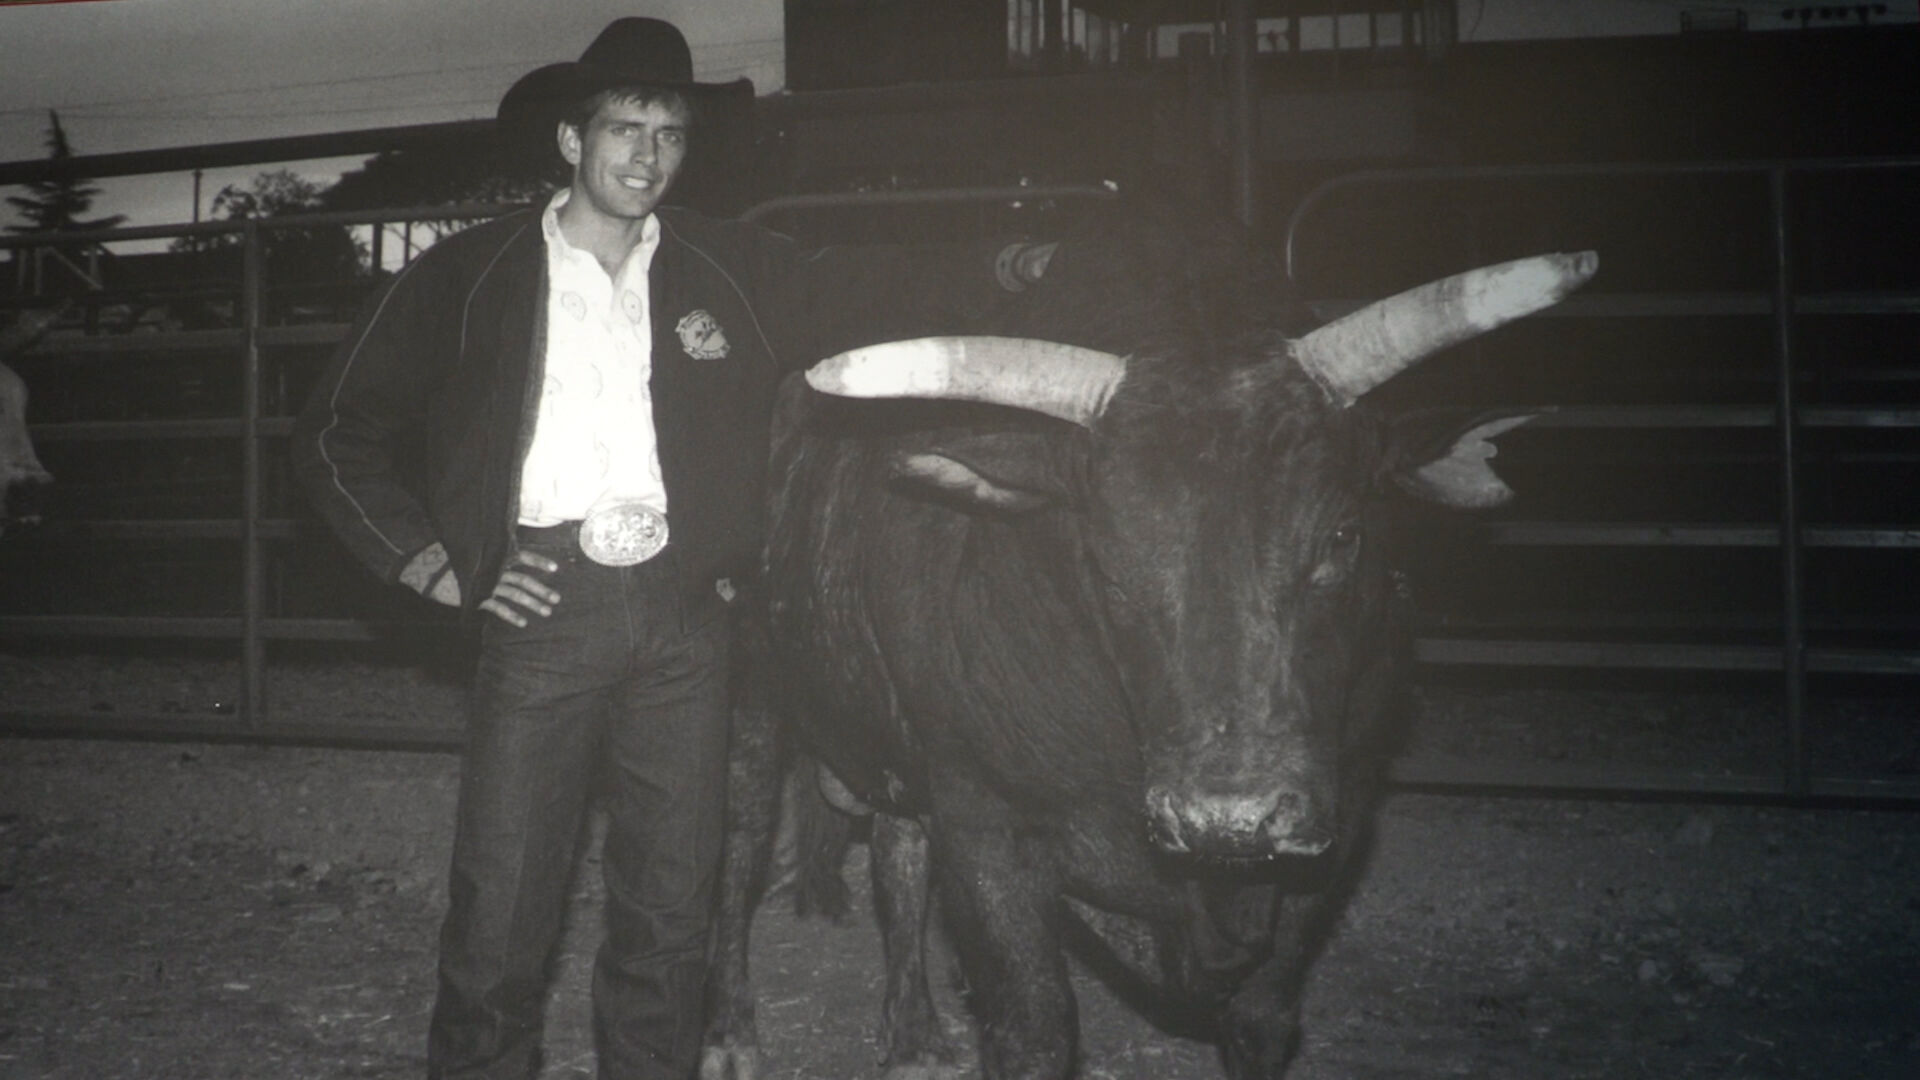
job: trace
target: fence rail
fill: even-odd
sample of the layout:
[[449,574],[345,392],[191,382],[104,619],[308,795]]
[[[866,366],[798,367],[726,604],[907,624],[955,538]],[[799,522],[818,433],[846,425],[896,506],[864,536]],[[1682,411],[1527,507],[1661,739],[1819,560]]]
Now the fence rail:
[[[49,522],[40,531],[48,539],[158,540],[230,540],[239,542],[240,612],[218,617],[151,615],[0,615],[0,636],[35,638],[231,640],[239,647],[240,695],[230,720],[193,720],[175,714],[98,716],[81,713],[29,713],[0,707],[0,731],[141,734],[147,736],[440,744],[448,734],[375,728],[351,732],[334,724],[300,725],[271,720],[263,697],[266,641],[370,642],[384,640],[396,626],[357,618],[274,618],[265,608],[263,580],[268,543],[318,535],[315,523],[264,513],[262,447],[267,439],[283,439],[293,427],[290,416],[265,414],[262,391],[263,349],[331,346],[344,336],[349,326],[336,320],[269,326],[263,314],[267,286],[262,237],[270,231],[479,220],[520,208],[514,204],[465,204],[456,206],[303,214],[253,221],[228,221],[0,237],[0,248],[26,253],[56,245],[67,247],[182,238],[236,237],[242,250],[236,325],[217,329],[65,337],[40,349],[68,357],[226,353],[240,372],[239,415],[203,418],[34,423],[30,430],[35,443],[233,440],[242,448],[238,501],[232,518],[151,520],[89,519]],[[1047,185],[854,193],[774,199],[745,211],[747,221],[821,209],[1017,205],[1112,198],[1117,192],[1111,185]],[[448,632],[445,622],[416,624],[417,632]],[[40,302],[28,295],[16,301],[24,309]]]
[[[1442,167],[1360,171],[1329,179],[1304,196],[1287,221],[1283,249],[1287,275],[1296,282],[1313,275],[1312,261],[1301,253],[1305,227],[1332,212],[1338,199],[1354,197],[1375,208],[1424,192],[1443,190],[1456,200],[1474,188],[1508,190],[1516,185],[1748,179],[1765,185],[1765,213],[1747,225],[1764,238],[1767,288],[1748,291],[1580,294],[1543,314],[1548,320],[1765,319],[1770,323],[1772,405],[1669,404],[1564,409],[1542,416],[1538,427],[1565,431],[1640,428],[1679,430],[1766,428],[1772,431],[1778,519],[1767,523],[1558,522],[1512,521],[1490,525],[1482,535],[1493,545],[1572,548],[1633,547],[1761,548],[1777,550],[1780,603],[1776,644],[1724,645],[1682,641],[1591,641],[1500,638],[1498,624],[1483,627],[1486,638],[1421,641],[1419,659],[1435,664],[1780,673],[1783,708],[1783,751],[1778,778],[1748,778],[1741,786],[1772,797],[1802,799],[1858,788],[1812,775],[1807,724],[1808,673],[1890,676],[1920,676],[1920,652],[1910,648],[1825,648],[1809,644],[1805,560],[1808,549],[1908,551],[1920,546],[1920,522],[1809,525],[1804,512],[1805,433],[1811,430],[1920,430],[1920,410],[1895,405],[1803,405],[1801,396],[1813,378],[1801,366],[1798,345],[1806,320],[1817,317],[1910,317],[1920,312],[1920,289],[1805,293],[1794,279],[1801,236],[1796,227],[1795,182],[1811,177],[1869,173],[1907,177],[1907,193],[1920,190],[1920,157],[1648,164],[1578,164],[1523,167]],[[1825,379],[1883,385],[1920,381],[1920,364],[1890,369],[1857,369],[1824,373]],[[1920,457],[1910,450],[1871,454],[1827,454],[1834,461],[1910,463]],[[1888,781],[1867,786],[1903,801],[1920,800],[1920,783]],[[1358,302],[1332,299],[1313,305],[1325,317],[1353,308]],[[1564,777],[1547,786],[1576,789],[1582,784]]]
[[[1920,427],[1920,407],[1802,403],[1792,349],[1794,320],[1811,317],[1920,313],[1920,295],[1894,290],[1799,296],[1790,281],[1786,177],[1811,169],[1912,168],[1920,162],[1766,162],[1723,166],[1588,166],[1522,170],[1404,170],[1340,176],[1307,197],[1289,223],[1284,254],[1290,274],[1301,270],[1295,235],[1335,194],[1349,189],[1618,175],[1659,176],[1754,171],[1770,179],[1776,276],[1771,287],[1680,295],[1658,291],[1579,295],[1547,316],[1553,319],[1772,319],[1777,352],[1772,403],[1589,405],[1558,408],[1535,422],[1541,430],[1598,432],[1683,429],[1776,432],[1784,507],[1779,522],[1497,522],[1483,536],[1497,547],[1729,547],[1778,551],[1789,610],[1779,623],[1780,644],[1566,640],[1536,632],[1548,629],[1452,617],[1422,625],[1415,657],[1425,665],[1469,669],[1494,665],[1777,673],[1783,682],[1788,758],[1779,776],[1702,776],[1682,770],[1636,771],[1503,767],[1428,759],[1402,764],[1399,780],[1423,788],[1907,804],[1920,802],[1920,784],[1813,774],[1808,762],[1804,714],[1806,672],[1920,675],[1920,656],[1895,651],[1808,647],[1799,563],[1806,548],[1913,549],[1920,526],[1881,522],[1849,526],[1808,526],[1797,509],[1797,434],[1811,430],[1901,430]],[[0,615],[0,637],[230,640],[239,646],[241,692],[230,717],[9,713],[0,716],[0,731],[221,738],[399,746],[451,746],[453,732],[293,722],[269,718],[262,692],[266,642],[375,642],[403,632],[446,632],[446,623],[396,624],[363,619],[281,617],[263,603],[269,544],[317,537],[313,523],[270,513],[264,497],[262,445],[286,436],[292,421],[263,409],[263,350],[329,347],[347,330],[336,318],[282,326],[267,323],[262,234],[268,227],[375,226],[418,220],[473,220],[509,207],[470,206],[350,214],[307,215],[282,221],[127,229],[78,237],[103,242],[238,233],[244,252],[237,327],[62,340],[62,355],[110,357],[129,353],[231,355],[241,375],[238,416],[36,423],[32,436],[42,442],[234,440],[243,448],[237,516],[136,520],[114,517],[50,522],[43,530],[53,539],[214,540],[239,543],[240,611],[218,616]],[[1111,188],[1063,186],[875,193],[775,200],[746,212],[749,219],[826,209],[1107,199]],[[1357,302],[1328,297],[1314,305],[1322,317],[1338,314]],[[75,235],[0,240],[18,249]],[[1624,619],[1611,629],[1643,630],[1661,621]],[[1721,627],[1752,632],[1751,620],[1729,619]],[[1896,369],[1879,377],[1920,380],[1920,373]]]

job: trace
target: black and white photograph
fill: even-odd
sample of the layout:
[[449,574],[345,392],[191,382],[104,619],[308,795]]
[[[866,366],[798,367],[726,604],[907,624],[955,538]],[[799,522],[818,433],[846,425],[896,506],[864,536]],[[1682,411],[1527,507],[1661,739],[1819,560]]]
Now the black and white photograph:
[[0,1080],[1901,1080],[1920,1075],[1920,349],[1920,3],[1701,0],[0,0]]

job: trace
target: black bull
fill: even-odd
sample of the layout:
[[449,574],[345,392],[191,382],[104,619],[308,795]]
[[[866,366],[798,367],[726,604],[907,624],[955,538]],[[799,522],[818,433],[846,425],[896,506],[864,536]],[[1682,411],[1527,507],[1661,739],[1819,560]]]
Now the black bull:
[[[1143,298],[1111,287],[1140,268],[1068,248],[1036,298],[1032,322],[1057,340],[931,339],[845,353],[808,373],[817,394],[790,384],[776,433],[768,580],[773,682],[780,707],[847,794],[877,810],[873,867],[889,968],[883,1039],[894,1076],[920,1075],[947,1057],[926,991],[920,948],[929,867],[980,1026],[982,1067],[989,1078],[1066,1077],[1073,1068],[1077,1024],[1063,947],[1081,944],[1140,1001],[1219,1043],[1229,1077],[1279,1077],[1297,1044],[1299,991],[1316,928],[1333,907],[1381,787],[1403,646],[1383,495],[1395,489],[1459,508],[1494,505],[1511,494],[1486,465],[1491,437],[1517,420],[1435,430],[1377,413],[1358,399],[1418,357],[1556,301],[1595,271],[1592,253],[1521,260],[1427,285],[1295,338],[1277,309],[1199,268]],[[758,1054],[745,966],[746,926],[772,834],[770,755],[736,763],[732,838],[704,1079],[752,1078]],[[737,743],[765,747],[750,710]]]

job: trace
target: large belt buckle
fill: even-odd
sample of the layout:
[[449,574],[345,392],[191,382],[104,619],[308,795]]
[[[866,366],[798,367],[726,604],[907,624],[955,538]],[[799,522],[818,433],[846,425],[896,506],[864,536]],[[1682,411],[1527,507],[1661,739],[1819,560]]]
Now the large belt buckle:
[[630,566],[646,561],[661,551],[668,543],[668,525],[665,516],[641,504],[619,504],[594,510],[582,523],[578,532],[581,550],[596,563],[614,567]]

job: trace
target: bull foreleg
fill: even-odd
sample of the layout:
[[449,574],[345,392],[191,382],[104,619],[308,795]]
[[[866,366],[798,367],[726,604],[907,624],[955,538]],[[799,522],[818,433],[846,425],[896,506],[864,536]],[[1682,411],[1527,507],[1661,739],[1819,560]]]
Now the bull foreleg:
[[953,932],[955,949],[968,982],[968,1001],[980,1024],[982,1071],[987,1080],[1063,1080],[1073,1070],[1077,1040],[1077,1013],[1057,926],[1061,915],[1058,883],[1050,855],[1031,840],[1023,842],[1010,822],[969,820],[963,829],[946,828],[937,817],[933,824],[934,877]]
[[882,1035],[887,1080],[903,1080],[934,1075],[953,1065],[957,1055],[944,1030],[929,989],[926,959],[927,918],[929,905],[929,844],[924,830],[912,819],[885,814],[874,815],[870,847],[875,910],[882,937],[887,972]]
[[781,787],[782,755],[777,720],[762,708],[742,708],[735,711],[730,746],[726,841],[708,984],[709,1013],[700,1069],[700,1080],[754,1080],[759,1074],[760,1051],[748,965],[751,918],[764,891],[777,833]]

